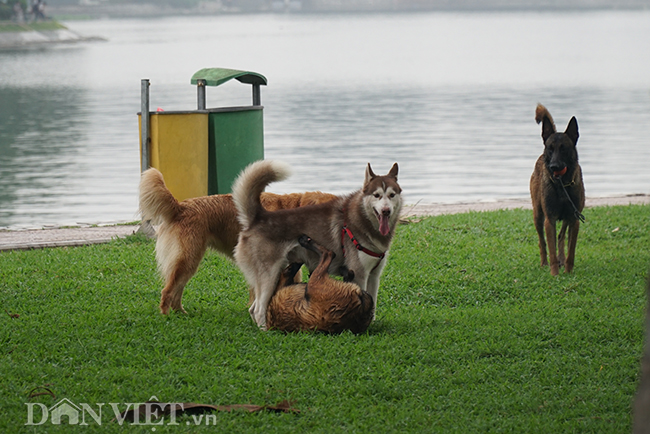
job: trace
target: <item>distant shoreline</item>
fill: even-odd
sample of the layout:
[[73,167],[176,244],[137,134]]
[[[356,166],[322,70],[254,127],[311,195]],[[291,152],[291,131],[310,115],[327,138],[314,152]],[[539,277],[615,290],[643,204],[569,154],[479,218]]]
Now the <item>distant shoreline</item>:
[[71,30],[62,24],[55,20],[51,20],[42,22],[26,23],[0,22],[0,50],[7,49],[17,49],[35,47],[54,44],[65,43],[72,43],[89,41],[106,40],[99,37],[91,37],[83,36]]
[[154,3],[144,4],[109,4],[105,3],[84,5],[48,5],[47,13],[59,20],[110,18],[136,18],[174,16],[221,15],[234,14],[273,13],[317,14],[330,13],[368,13],[451,12],[498,12],[517,11],[544,12],[616,10],[650,10],[650,2],[646,0],[547,0],[543,2],[532,0],[517,0],[513,1],[495,0],[487,2],[479,0],[460,0],[453,2],[442,0],[433,0],[426,2],[416,1],[372,0],[350,0],[345,2],[324,0],[303,0],[281,1],[253,0],[240,2],[233,0],[230,6],[223,6],[223,2],[203,2],[193,8],[176,7]]

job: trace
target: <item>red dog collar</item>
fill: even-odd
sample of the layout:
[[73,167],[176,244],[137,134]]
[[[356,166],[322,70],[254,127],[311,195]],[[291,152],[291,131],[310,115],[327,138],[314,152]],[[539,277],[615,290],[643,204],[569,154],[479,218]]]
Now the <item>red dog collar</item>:
[[385,252],[377,253],[368,249],[364,247],[357,241],[348,227],[345,224],[342,229],[341,236],[341,242],[343,254],[345,256],[344,240],[346,233],[354,245],[356,249],[370,256],[378,258],[383,259],[385,255]]

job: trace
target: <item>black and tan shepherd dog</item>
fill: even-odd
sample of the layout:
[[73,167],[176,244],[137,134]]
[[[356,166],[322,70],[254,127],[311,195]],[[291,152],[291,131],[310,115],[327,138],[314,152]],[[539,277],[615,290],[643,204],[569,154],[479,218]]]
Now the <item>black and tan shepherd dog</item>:
[[[530,182],[530,189],[535,227],[539,238],[539,247],[542,267],[548,265],[546,245],[548,243],[550,267],[551,275],[559,275],[559,267],[564,266],[566,274],[571,272],[574,266],[576,244],[585,201],[585,194],[581,168],[578,162],[578,155],[576,147],[579,136],[577,120],[572,116],[564,133],[558,133],[551,115],[543,105],[538,104],[535,115],[535,120],[542,125],[542,136],[544,144],[544,152],[537,160]],[[568,251],[565,259],[564,245],[568,229]],[[556,221],[563,221],[558,237],[556,233]],[[546,242],[544,237],[546,231]]]
[[277,288],[269,304],[267,311],[267,328],[289,332],[312,330],[328,333],[340,333],[347,329],[356,334],[365,332],[373,318],[374,304],[372,296],[354,283],[337,280],[329,276],[328,269],[336,254],[316,243],[309,237],[302,235],[298,240],[301,246],[320,255],[320,261],[306,283],[294,283],[294,276],[303,264],[293,262],[283,271]]

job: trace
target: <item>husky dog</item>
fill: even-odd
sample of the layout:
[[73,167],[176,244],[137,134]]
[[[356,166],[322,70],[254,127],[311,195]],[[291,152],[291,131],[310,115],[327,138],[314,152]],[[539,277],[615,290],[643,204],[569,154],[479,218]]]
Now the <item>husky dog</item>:
[[[559,274],[559,267],[564,266],[566,273],[570,273],[574,265],[576,244],[585,201],[585,192],[581,168],[578,162],[578,155],[576,147],[579,135],[576,117],[571,118],[564,133],[557,132],[553,119],[547,109],[539,103],[535,113],[535,121],[542,124],[542,136],[544,143],[544,151],[537,161],[529,183],[533,210],[534,224],[538,234],[541,265],[548,266],[546,244],[544,237],[545,231],[549,249],[550,273],[555,276]],[[565,259],[565,235],[568,228],[568,252]],[[556,222],[562,220],[559,237],[556,233]]]
[[[196,272],[206,250],[210,247],[231,259],[240,231],[236,208],[230,194],[206,196],[177,201],[165,185],[163,175],[156,168],[151,168],[141,174],[140,191],[140,211],[143,221],[150,220],[152,224],[161,225],[157,230],[156,257],[160,271],[166,283],[161,295],[160,310],[162,314],[168,314],[170,309],[183,312],[182,299],[184,288],[187,283]],[[334,199],[335,195],[319,192],[280,194],[264,193],[261,199],[264,206],[271,210],[291,208],[318,203]]]
[[235,260],[253,289],[255,299],[249,310],[253,319],[261,329],[266,330],[266,316],[268,306],[283,269],[291,263],[304,263],[312,272],[320,261],[319,254],[298,247],[298,239],[304,233],[325,249],[334,252],[336,256],[329,266],[329,273],[346,277],[371,296],[375,309],[380,277],[387,260],[387,255],[394,233],[401,207],[401,189],[397,181],[398,165],[394,164],[387,175],[376,176],[368,163],[362,189],[325,203],[272,212],[265,210],[260,201],[260,195],[268,184],[286,179],[289,174],[289,166],[276,161],[263,160],[252,164],[240,174],[233,187],[233,196],[242,228],[234,254]]
[[374,306],[372,297],[353,283],[340,281],[330,277],[327,269],[336,255],[304,235],[298,240],[301,246],[318,254],[321,258],[319,264],[310,276],[308,283],[295,283],[294,278],[302,263],[292,263],[284,270],[278,287],[270,302],[267,314],[267,324],[269,328],[289,332],[308,330],[330,333],[340,333],[347,329],[356,334],[365,332],[373,318]]

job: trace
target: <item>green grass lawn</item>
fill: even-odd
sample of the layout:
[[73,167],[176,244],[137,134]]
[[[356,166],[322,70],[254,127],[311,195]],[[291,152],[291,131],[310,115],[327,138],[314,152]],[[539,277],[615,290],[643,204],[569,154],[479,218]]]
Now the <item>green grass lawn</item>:
[[[631,431],[631,405],[638,380],[642,348],[646,277],[650,263],[650,206],[587,208],[578,243],[575,273],[552,278],[548,268],[541,268],[531,211],[520,210],[440,216],[399,227],[379,292],[377,318],[365,335],[259,332],[247,313],[248,290],[242,275],[231,262],[210,253],[185,291],[184,305],[189,314],[159,315],[157,306],[162,285],[155,271],[154,243],[136,236],[90,247],[0,253],[0,387],[0,432],[254,432],[349,432],[360,433],[405,432],[626,433]],[[167,402],[193,402],[209,404],[271,404],[290,399],[301,413],[216,413],[208,419],[184,415],[175,424],[119,426],[108,403],[118,403],[119,410],[154,397]],[[43,425],[27,426],[27,403],[39,403],[49,408],[63,398],[98,409],[97,403],[104,403],[101,426],[87,417],[88,426],[53,425],[49,419]],[[54,395],[28,396],[38,386],[48,387]],[[40,406],[35,408],[34,423],[41,422]]]

